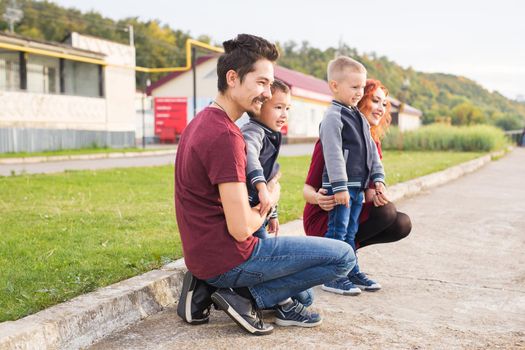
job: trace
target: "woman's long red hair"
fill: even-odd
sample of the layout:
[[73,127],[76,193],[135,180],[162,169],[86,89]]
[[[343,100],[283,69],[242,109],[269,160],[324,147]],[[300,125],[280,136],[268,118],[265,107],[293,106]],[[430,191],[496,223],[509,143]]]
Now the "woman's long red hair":
[[[379,80],[369,79],[366,81],[366,85],[364,89],[364,93],[362,98],[359,102],[357,106],[362,113],[366,115],[371,114],[372,106],[372,100],[374,94],[379,88],[383,90],[387,97],[389,93],[388,90]],[[371,126],[371,134],[373,139],[377,142],[383,137],[387,130],[391,122],[391,117],[390,113],[391,105],[387,99],[387,103],[384,114],[377,126]]]

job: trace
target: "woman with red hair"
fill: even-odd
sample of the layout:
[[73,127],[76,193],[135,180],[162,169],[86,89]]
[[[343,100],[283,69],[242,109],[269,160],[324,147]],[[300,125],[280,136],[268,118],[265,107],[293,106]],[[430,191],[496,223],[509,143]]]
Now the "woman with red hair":
[[[377,195],[375,189],[370,188],[365,191],[365,202],[359,220],[359,226],[355,240],[356,250],[372,244],[394,242],[406,237],[411,231],[411,220],[406,214],[398,212],[393,203],[385,200],[385,194]],[[303,214],[303,223],[306,234],[310,236],[323,236],[327,232],[328,222],[328,213],[335,205],[334,196],[326,196],[326,190],[321,188],[323,169],[325,165],[321,144],[318,140],[314,149],[309,170],[303,190],[303,196],[307,202]],[[390,110],[390,104],[387,99],[388,91],[380,81],[369,79],[366,83],[363,96],[357,106],[366,118],[369,124],[372,137],[376,144],[380,158],[382,158],[381,144],[380,140],[384,135],[391,121]],[[362,271],[358,276],[349,276],[350,281],[357,287],[349,291],[349,295],[359,295],[361,290],[370,291],[375,291],[381,288],[380,284],[368,278]]]

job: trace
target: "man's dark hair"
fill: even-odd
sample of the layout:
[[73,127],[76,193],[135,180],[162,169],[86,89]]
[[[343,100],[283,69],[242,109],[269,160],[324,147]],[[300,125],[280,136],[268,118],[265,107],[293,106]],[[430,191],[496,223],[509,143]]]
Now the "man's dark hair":
[[247,34],[240,34],[234,39],[223,42],[225,52],[219,58],[217,66],[218,82],[218,90],[224,93],[227,89],[226,73],[230,70],[236,71],[239,77],[241,82],[248,73],[254,70],[254,64],[260,59],[266,59],[272,62],[276,61],[279,56],[278,50],[275,45],[260,37]]

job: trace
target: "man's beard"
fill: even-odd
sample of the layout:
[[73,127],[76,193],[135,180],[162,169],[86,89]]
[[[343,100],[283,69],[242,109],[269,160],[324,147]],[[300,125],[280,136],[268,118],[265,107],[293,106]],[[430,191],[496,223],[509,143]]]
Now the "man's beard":
[[269,99],[261,95],[257,97],[252,100],[252,105],[256,105],[257,102],[261,102],[261,104],[258,110],[253,109],[255,110],[248,111],[248,114],[251,115],[253,114],[254,115],[257,117],[259,117],[261,113],[262,105],[262,104],[268,100]]

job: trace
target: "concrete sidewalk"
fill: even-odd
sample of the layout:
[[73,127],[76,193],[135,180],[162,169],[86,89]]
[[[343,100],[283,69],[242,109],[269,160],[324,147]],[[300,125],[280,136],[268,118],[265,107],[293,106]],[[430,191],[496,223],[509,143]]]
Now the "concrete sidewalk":
[[[525,220],[524,189],[511,179],[525,173],[525,149],[517,149],[503,159],[489,164],[473,175],[466,175],[491,161],[488,156],[430,175],[391,187],[391,195],[397,199],[420,193],[418,197],[396,203],[398,208],[411,216],[414,227],[410,237],[402,242],[380,246],[368,247],[359,253],[361,266],[373,277],[379,280],[384,287],[382,291],[357,297],[342,297],[317,290],[316,308],[322,310],[325,324],[315,329],[277,328],[272,336],[254,337],[245,334],[221,312],[214,311],[209,325],[193,327],[185,324],[176,316],[175,309],[184,269],[182,261],[79,297],[20,320],[0,324],[0,349],[83,348],[108,335],[106,339],[94,345],[93,349],[124,349],[229,348],[349,348],[473,348],[486,347],[525,348],[525,278],[523,249]],[[302,223],[298,220],[284,225],[283,231],[289,234],[302,234]],[[436,189],[432,187],[459,177],[457,181]],[[266,319],[272,321],[271,312]]]
[[[371,276],[381,282],[384,289],[376,293],[364,293],[357,297],[338,296],[316,289],[317,299],[315,305],[324,315],[324,324],[316,329],[277,328],[271,336],[256,337],[245,334],[229,318],[219,311],[212,312],[210,324],[201,326],[190,326],[183,323],[176,315],[174,306],[98,343],[91,349],[206,349],[215,348],[242,349],[265,348],[292,349],[317,348],[321,349],[366,348],[383,349],[508,348],[525,348],[525,235],[525,187],[511,178],[521,178],[525,171],[525,149],[517,149],[503,159],[490,163],[479,171],[438,188],[426,190],[415,198],[398,203],[399,209],[410,214],[414,228],[408,239],[397,243],[368,247],[359,252],[360,264]],[[271,322],[273,317],[269,312],[265,318]]]

